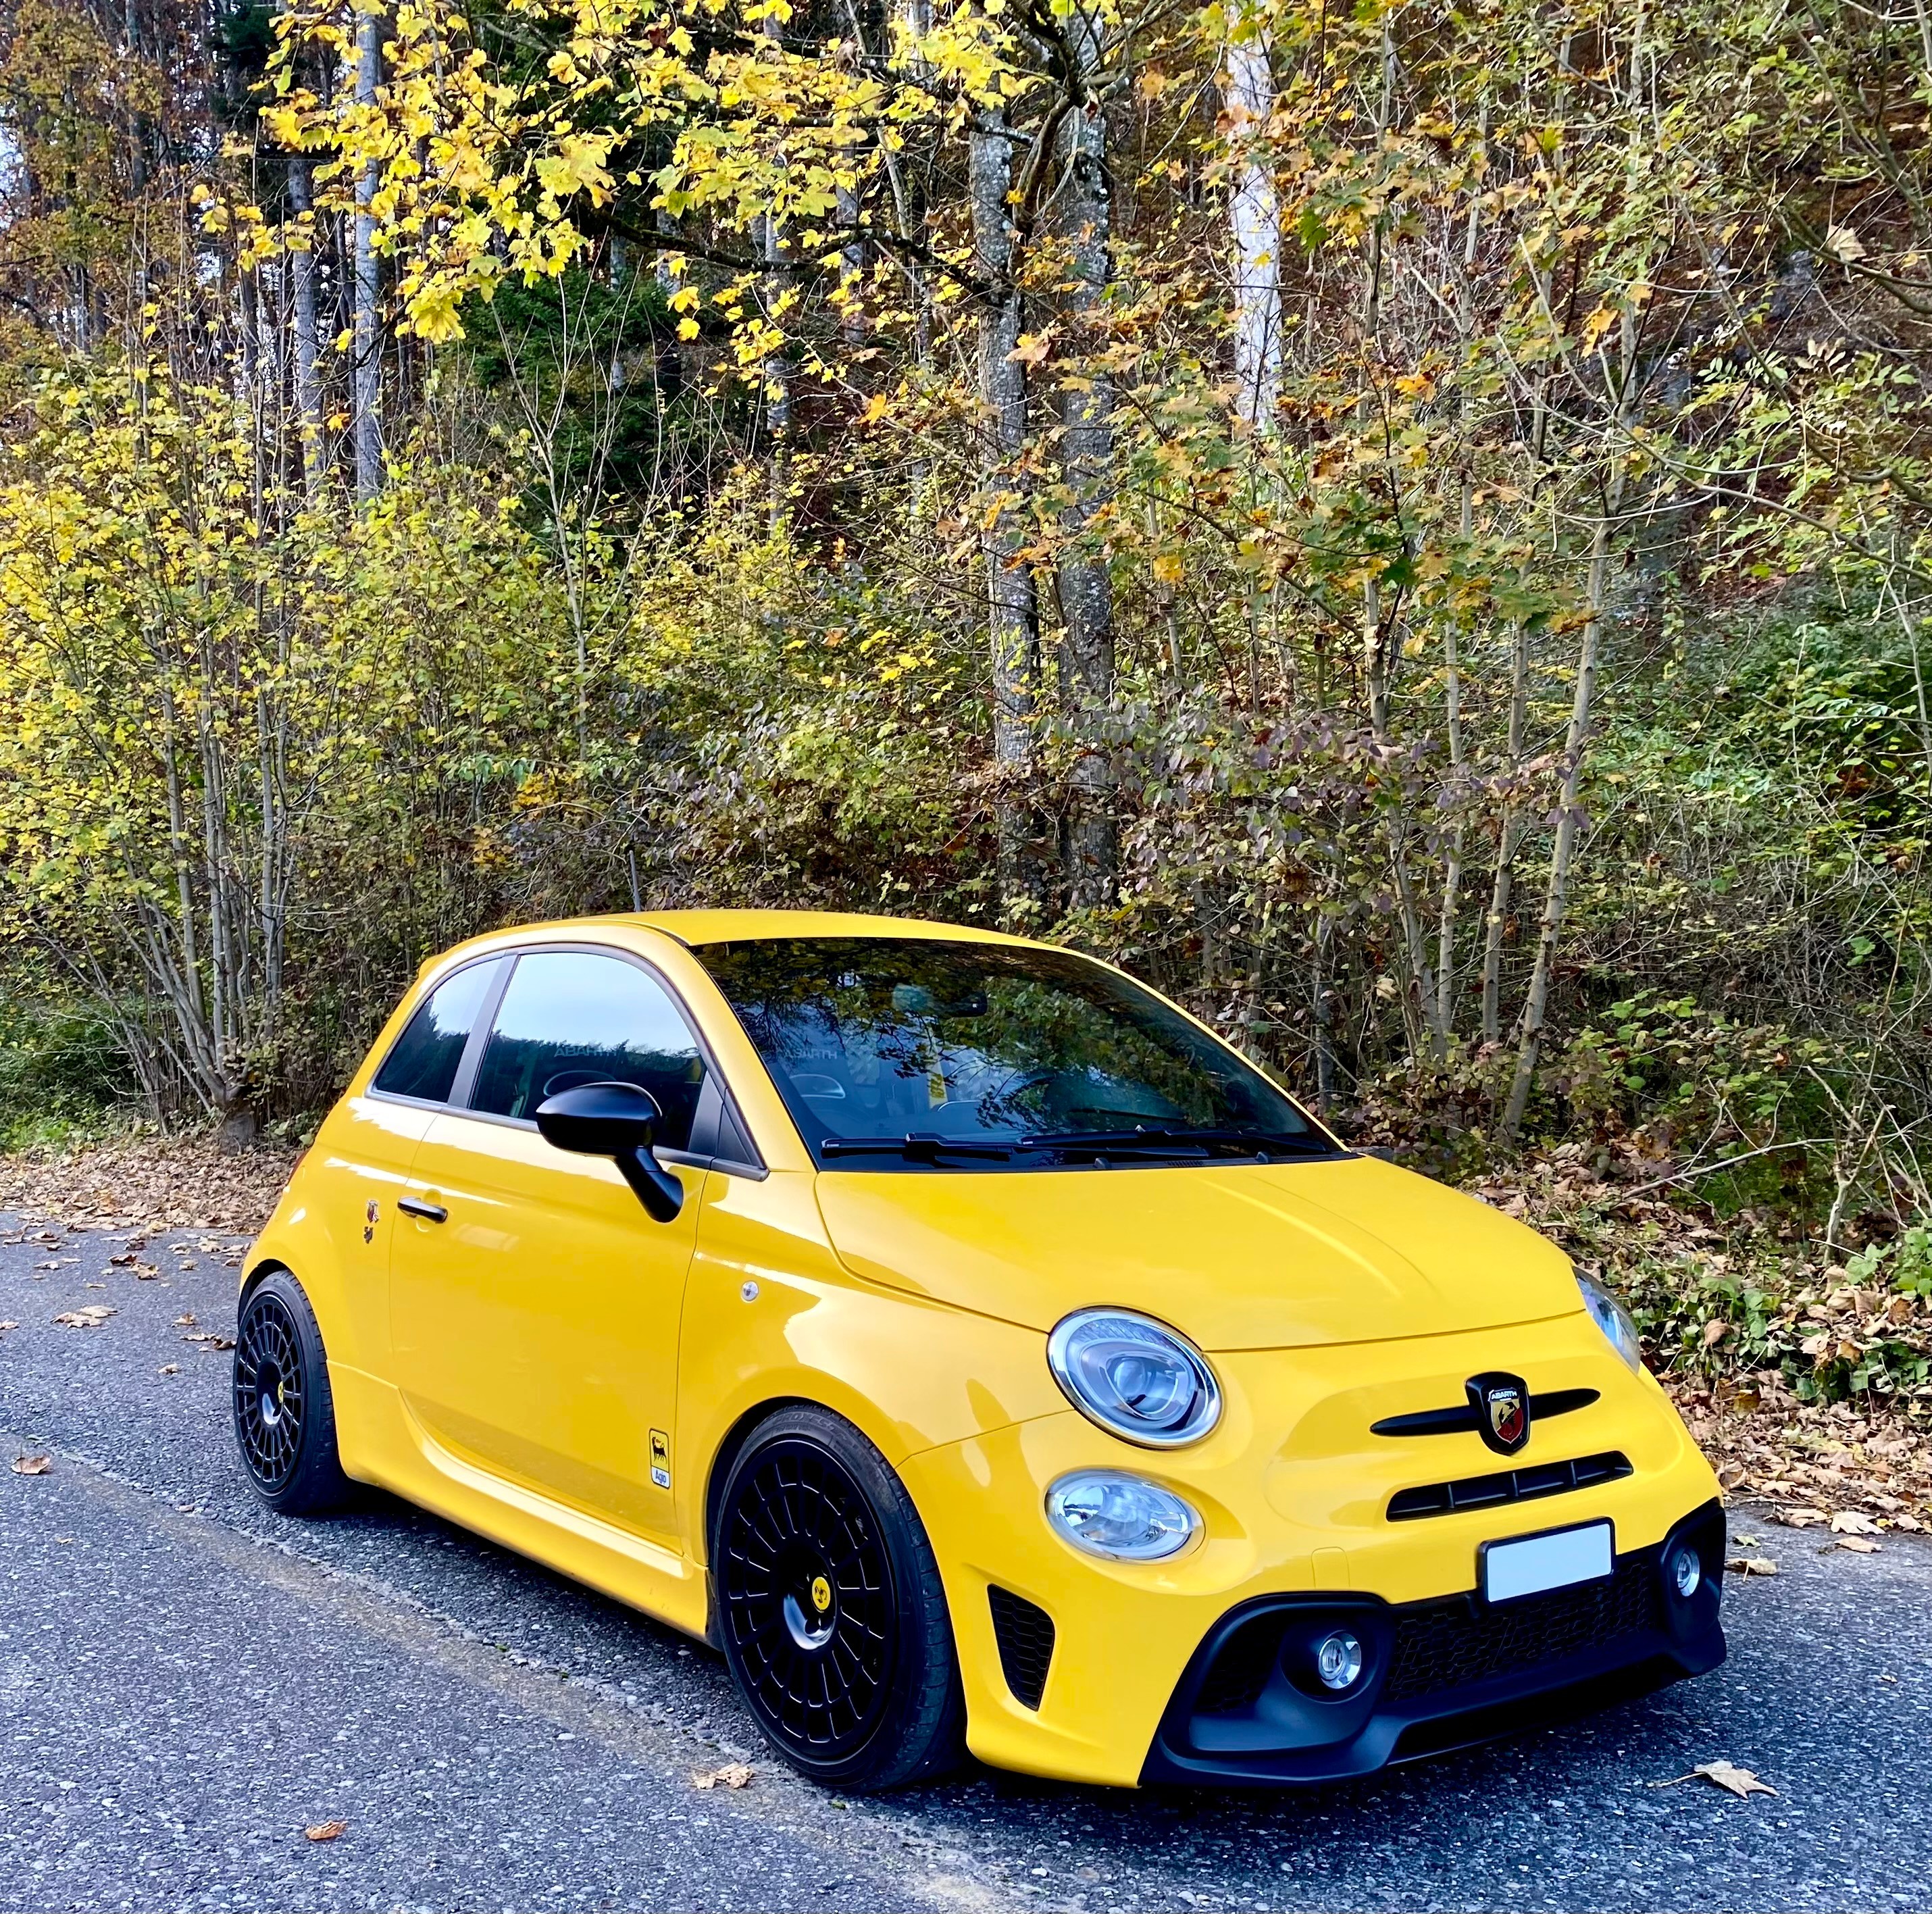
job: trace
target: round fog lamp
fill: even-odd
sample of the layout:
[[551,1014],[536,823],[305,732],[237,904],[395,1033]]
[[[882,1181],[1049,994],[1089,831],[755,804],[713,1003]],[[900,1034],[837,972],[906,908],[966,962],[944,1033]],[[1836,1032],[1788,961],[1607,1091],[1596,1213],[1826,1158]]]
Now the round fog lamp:
[[1670,1585],[1679,1600],[1688,1600],[1697,1590],[1703,1577],[1700,1557],[1695,1550],[1681,1543],[1672,1551],[1667,1569]]
[[1363,1646],[1356,1635],[1346,1630],[1337,1629],[1323,1636],[1316,1648],[1316,1667],[1318,1677],[1325,1688],[1339,1693],[1352,1686],[1360,1676],[1364,1663]]

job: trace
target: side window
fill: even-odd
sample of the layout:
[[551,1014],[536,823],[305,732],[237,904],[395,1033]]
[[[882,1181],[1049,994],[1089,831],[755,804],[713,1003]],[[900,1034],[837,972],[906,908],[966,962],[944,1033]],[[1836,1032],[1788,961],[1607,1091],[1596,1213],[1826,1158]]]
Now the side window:
[[638,967],[616,958],[580,952],[538,952],[521,956],[498,1009],[470,1102],[472,1109],[512,1118],[531,1118],[546,1097],[583,1083],[613,1080],[637,1084],[650,1091],[664,1114],[660,1142],[674,1149],[688,1147],[705,1066],[694,1039],[666,990]]
[[470,965],[439,986],[418,1009],[376,1075],[371,1088],[384,1094],[439,1102],[448,1100],[471,1030],[506,960],[500,958]]

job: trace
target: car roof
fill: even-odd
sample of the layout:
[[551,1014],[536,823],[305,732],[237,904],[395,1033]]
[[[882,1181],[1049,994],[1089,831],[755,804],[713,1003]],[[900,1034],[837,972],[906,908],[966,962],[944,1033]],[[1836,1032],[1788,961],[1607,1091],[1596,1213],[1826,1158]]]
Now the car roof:
[[689,946],[724,942],[805,937],[837,938],[911,938],[1017,944],[1028,941],[988,928],[873,914],[800,910],[697,909],[622,914],[616,920],[635,922],[662,932]]

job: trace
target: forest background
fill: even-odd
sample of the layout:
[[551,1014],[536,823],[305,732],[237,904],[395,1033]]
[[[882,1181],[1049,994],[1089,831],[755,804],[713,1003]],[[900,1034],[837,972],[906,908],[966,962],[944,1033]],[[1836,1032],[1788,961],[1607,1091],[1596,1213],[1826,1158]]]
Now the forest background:
[[1768,1477],[1856,1457],[1888,1520],[1931,1418],[1932,716],[1932,15],[1926,1],[1377,0],[8,0],[0,49],[0,1141],[44,1153],[135,1124],[298,1141],[426,956],[487,926],[636,904],[831,904],[1015,927],[1106,954],[1172,993],[1281,1074],[1348,1134],[1531,1214],[1627,1292],[1702,1432],[1778,1432]]

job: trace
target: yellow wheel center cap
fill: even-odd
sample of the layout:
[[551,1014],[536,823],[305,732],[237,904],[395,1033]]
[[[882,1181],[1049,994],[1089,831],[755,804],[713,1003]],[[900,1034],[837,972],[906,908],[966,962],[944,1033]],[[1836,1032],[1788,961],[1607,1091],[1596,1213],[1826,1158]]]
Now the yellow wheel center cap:
[[828,1580],[824,1575],[814,1577],[810,1586],[810,1594],[815,1610],[822,1614],[829,1610],[832,1604],[832,1590]]

